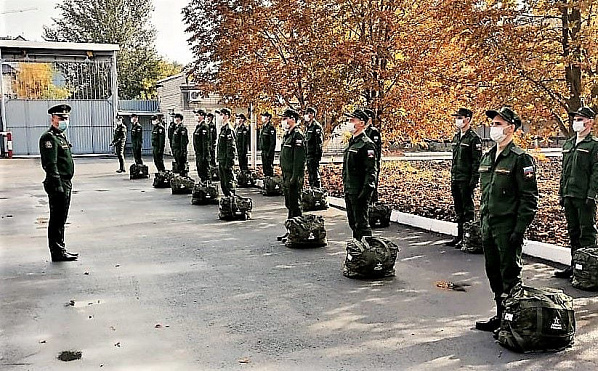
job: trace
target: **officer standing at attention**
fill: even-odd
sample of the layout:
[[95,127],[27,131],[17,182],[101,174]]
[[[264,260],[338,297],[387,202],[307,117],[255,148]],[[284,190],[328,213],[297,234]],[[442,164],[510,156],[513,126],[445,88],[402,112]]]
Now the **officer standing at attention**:
[[453,157],[451,171],[451,189],[458,226],[458,233],[456,237],[444,245],[460,248],[463,237],[463,233],[464,223],[474,219],[474,208],[473,195],[479,180],[479,168],[482,151],[482,146],[480,138],[471,127],[472,110],[461,108],[455,113],[451,115],[455,117],[455,126],[459,129],[452,141],[452,151]]
[[274,166],[275,149],[277,136],[275,127],[273,126],[271,121],[272,115],[268,112],[261,113],[261,120],[263,125],[260,133],[261,147],[261,157],[264,176],[268,176],[272,177],[274,174],[273,166]]
[[302,215],[300,203],[300,198],[304,182],[305,160],[306,158],[303,134],[297,126],[297,122],[299,119],[299,115],[294,109],[286,109],[282,116],[282,125],[285,130],[280,155],[280,163],[283,179],[283,188],[285,199],[285,205],[288,210],[288,219]]
[[[581,107],[578,111],[568,113],[573,117],[573,129],[577,135],[566,141],[563,147],[562,171],[559,192],[560,203],[564,208],[571,245],[572,256],[578,248],[589,247],[597,245],[596,212],[596,203],[598,191],[598,138],[591,133],[597,115],[590,107]],[[555,277],[562,278],[571,278],[574,269],[570,266],[564,270],[554,272]]]
[[375,145],[372,141],[365,133],[366,124],[369,118],[367,114],[361,109],[357,109],[353,112],[344,114],[348,117],[348,126],[352,136],[347,146],[344,151],[343,166],[343,181],[347,214],[349,225],[353,232],[353,238],[360,240],[365,236],[372,236],[372,231],[369,224],[369,205],[375,189],[377,169],[376,164],[376,149]]
[[218,138],[217,128],[213,113],[208,113],[206,117],[207,123],[209,127],[210,131],[211,144],[210,149],[210,166],[215,169],[216,165],[216,146]]
[[220,109],[220,113],[222,122],[218,139],[217,152],[217,157],[219,169],[219,176],[223,193],[226,196],[235,196],[235,179],[233,171],[236,149],[235,131],[230,124],[231,111],[227,108]]
[[179,113],[174,115],[176,126],[173,135],[172,144],[172,148],[173,154],[178,172],[182,177],[187,175],[186,163],[187,165],[188,145],[189,141],[187,128],[183,125],[183,115]]
[[142,156],[143,130],[141,125],[138,121],[138,117],[136,114],[132,114],[131,117],[132,126],[131,131],[131,137],[133,153],[136,165],[143,165]]
[[500,326],[503,309],[503,301],[517,284],[521,282],[522,258],[522,249],[524,234],[537,212],[538,190],[536,179],[536,168],[533,158],[522,149],[514,144],[513,139],[514,132],[521,126],[521,120],[515,112],[507,106],[497,110],[490,110],[485,113],[491,120],[490,137],[497,144],[482,156],[479,171],[481,183],[481,202],[480,206],[482,237],[486,271],[497,307],[497,315],[486,321],[476,321],[476,329],[484,331],[493,331],[497,336],[497,330]]
[[168,126],[167,133],[168,138],[170,147],[171,147],[171,151],[172,153],[173,142],[173,138],[174,132],[177,126],[177,125],[175,121],[174,114],[170,113],[169,113],[171,120]]
[[376,164],[377,168],[376,179],[376,185],[371,201],[372,203],[378,201],[378,194],[379,176],[381,168],[381,163],[382,143],[380,131],[372,124],[375,119],[375,114],[373,110],[369,109],[364,109],[363,112],[368,116],[368,120],[366,124],[365,134],[371,139],[375,146],[376,150]]
[[124,152],[126,140],[126,135],[127,131],[126,127],[123,123],[121,116],[116,116],[116,122],[117,124],[114,133],[113,140],[111,144],[114,148],[118,158],[119,162],[119,170],[115,171],[118,173],[126,172],[125,168],[124,157]]
[[165,168],[163,159],[164,151],[165,144],[166,132],[162,119],[163,115],[159,114],[152,116],[152,122],[153,126],[152,131],[152,138],[151,136],[152,144],[153,160],[158,172],[165,172]]
[[198,121],[198,124],[195,129],[193,137],[193,144],[194,148],[197,171],[201,182],[207,182],[210,178],[210,161],[211,139],[211,135],[209,126],[205,120],[206,112],[201,110],[194,111]]
[[321,181],[319,171],[319,167],[322,155],[323,135],[323,130],[321,125],[315,118],[317,111],[314,107],[309,107],[305,110],[304,119],[306,126],[306,133],[305,137],[306,149],[306,154],[308,177],[310,187],[321,188]]
[[42,167],[46,173],[44,183],[44,189],[48,195],[49,200],[50,216],[48,226],[48,241],[52,262],[77,260],[79,254],[69,252],[65,249],[64,231],[70,205],[72,185],[71,180],[74,173],[74,164],[71,153],[71,146],[64,133],[68,126],[71,107],[65,103],[51,107],[48,112],[51,116],[51,127],[40,137],[39,144]]
[[239,167],[241,171],[248,171],[248,159],[247,155],[248,151],[250,137],[250,133],[249,128],[245,125],[246,119],[245,114],[238,114],[236,118],[236,143],[238,158]]

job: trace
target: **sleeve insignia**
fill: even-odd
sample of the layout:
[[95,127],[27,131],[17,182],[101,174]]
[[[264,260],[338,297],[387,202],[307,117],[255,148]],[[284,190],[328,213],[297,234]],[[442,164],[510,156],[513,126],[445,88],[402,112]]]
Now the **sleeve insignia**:
[[379,140],[379,137],[378,136],[374,136],[374,140],[377,140],[375,141]]
[[303,144],[303,140],[299,139],[296,140],[296,145],[299,146],[301,146]]
[[524,176],[527,178],[533,178],[534,174],[534,167],[532,166],[527,166],[529,167],[524,167],[523,170]]
[[481,143],[477,143],[476,146],[476,150],[481,150],[482,148],[482,147]]
[[374,158],[375,156],[375,151],[373,150],[367,150],[367,156],[370,158]]
[[44,144],[45,148],[50,149],[54,146],[53,145],[51,141],[46,141]]

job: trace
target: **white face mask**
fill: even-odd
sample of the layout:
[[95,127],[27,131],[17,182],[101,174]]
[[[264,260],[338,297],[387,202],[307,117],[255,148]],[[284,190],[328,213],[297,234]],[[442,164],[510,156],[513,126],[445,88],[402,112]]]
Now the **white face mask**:
[[155,125],[158,123],[158,120],[152,120],[152,124]]
[[262,116],[261,118],[261,122],[264,123],[266,123],[268,119],[266,116]]
[[579,121],[575,120],[577,121],[573,121],[572,129],[577,133],[584,131],[585,127],[584,121]]
[[352,135],[355,132],[356,128],[354,123],[350,121],[347,121],[346,126],[346,130],[350,132]]
[[289,128],[290,127],[288,121],[285,119],[283,119],[282,122],[282,126],[283,130],[287,131]]
[[62,119],[61,121],[60,119],[58,126],[59,130],[64,131],[68,128],[69,124],[69,119]]
[[494,126],[490,128],[490,138],[497,143],[500,143],[505,139],[506,135],[503,128],[498,126]]
[[456,127],[459,128],[463,128],[465,124],[464,121],[464,119],[456,119],[455,122]]
[[308,122],[310,118],[310,116],[308,114],[305,114],[303,117],[306,122]]

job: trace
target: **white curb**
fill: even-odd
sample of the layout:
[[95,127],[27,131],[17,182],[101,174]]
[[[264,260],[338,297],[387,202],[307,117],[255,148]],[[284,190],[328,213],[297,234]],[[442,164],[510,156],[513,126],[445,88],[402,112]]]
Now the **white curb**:
[[[424,230],[453,236],[457,235],[457,224],[450,222],[432,219],[393,210],[391,216],[391,221],[397,223],[419,228]],[[562,264],[569,265],[571,261],[570,249],[564,247],[530,240],[525,240],[523,248],[523,253],[530,256],[535,257]],[[344,199],[328,196],[328,200],[330,205],[344,210],[346,208]]]

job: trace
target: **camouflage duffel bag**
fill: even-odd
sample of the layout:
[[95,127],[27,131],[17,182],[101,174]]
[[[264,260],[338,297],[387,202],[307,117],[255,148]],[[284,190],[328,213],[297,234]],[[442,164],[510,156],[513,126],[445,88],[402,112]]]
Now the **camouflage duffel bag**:
[[278,196],[283,194],[282,179],[280,176],[274,176],[272,177],[266,176],[263,181],[263,185],[262,194],[265,196]]
[[219,190],[218,185],[209,181],[204,183],[200,182],[196,183],[193,189],[191,203],[194,205],[219,204]]
[[237,185],[242,188],[246,188],[256,186],[257,176],[254,172],[250,171],[241,171],[241,170],[237,172]]
[[238,196],[228,196],[220,198],[219,204],[219,213],[218,217],[222,220],[245,220],[250,219],[251,215],[252,207],[252,202],[251,198]]
[[343,275],[350,278],[373,278],[390,277],[395,275],[395,271],[394,267],[397,255],[400,250],[396,244],[385,238],[374,236],[365,236],[361,241],[354,239],[347,242],[347,253],[343,269]]
[[219,179],[219,171],[217,166],[210,168],[210,176],[212,181],[218,181]]
[[578,249],[577,249],[573,255],[573,270],[572,285],[579,289],[590,291],[598,291],[598,247],[587,247]]
[[183,172],[187,173],[189,172],[189,163],[187,162],[183,165],[185,166],[179,166],[179,165],[176,161],[172,161],[172,172],[175,173],[181,173],[181,171],[185,171]]
[[504,301],[505,306],[501,320],[501,325],[498,337],[499,344],[517,352],[531,352],[560,351],[573,344],[576,326],[573,305],[573,299],[558,289],[544,288],[535,288],[518,284]]
[[195,182],[192,178],[178,175],[174,175],[171,180],[170,183],[172,194],[191,194],[194,187]]
[[371,228],[381,228],[388,227],[390,224],[391,211],[390,207],[380,202],[377,202],[369,206],[369,222]]
[[475,221],[469,221],[464,223],[463,230],[463,237],[462,242],[461,251],[474,254],[479,254],[483,253],[481,231],[480,221],[479,220]]
[[149,178],[149,172],[148,167],[147,165],[139,164],[132,164],[130,167],[130,179],[144,179]]
[[324,210],[328,209],[327,195],[327,191],[323,188],[307,188],[302,191],[301,204],[303,211],[307,211]]
[[285,227],[288,231],[288,235],[285,244],[286,247],[294,248],[305,247],[322,247],[327,245],[326,231],[324,219],[322,216],[310,214],[296,217],[285,220]]
[[154,179],[153,182],[153,187],[156,188],[170,188],[170,181],[172,178],[174,174],[170,171],[164,171],[166,172],[161,172],[155,173]]

